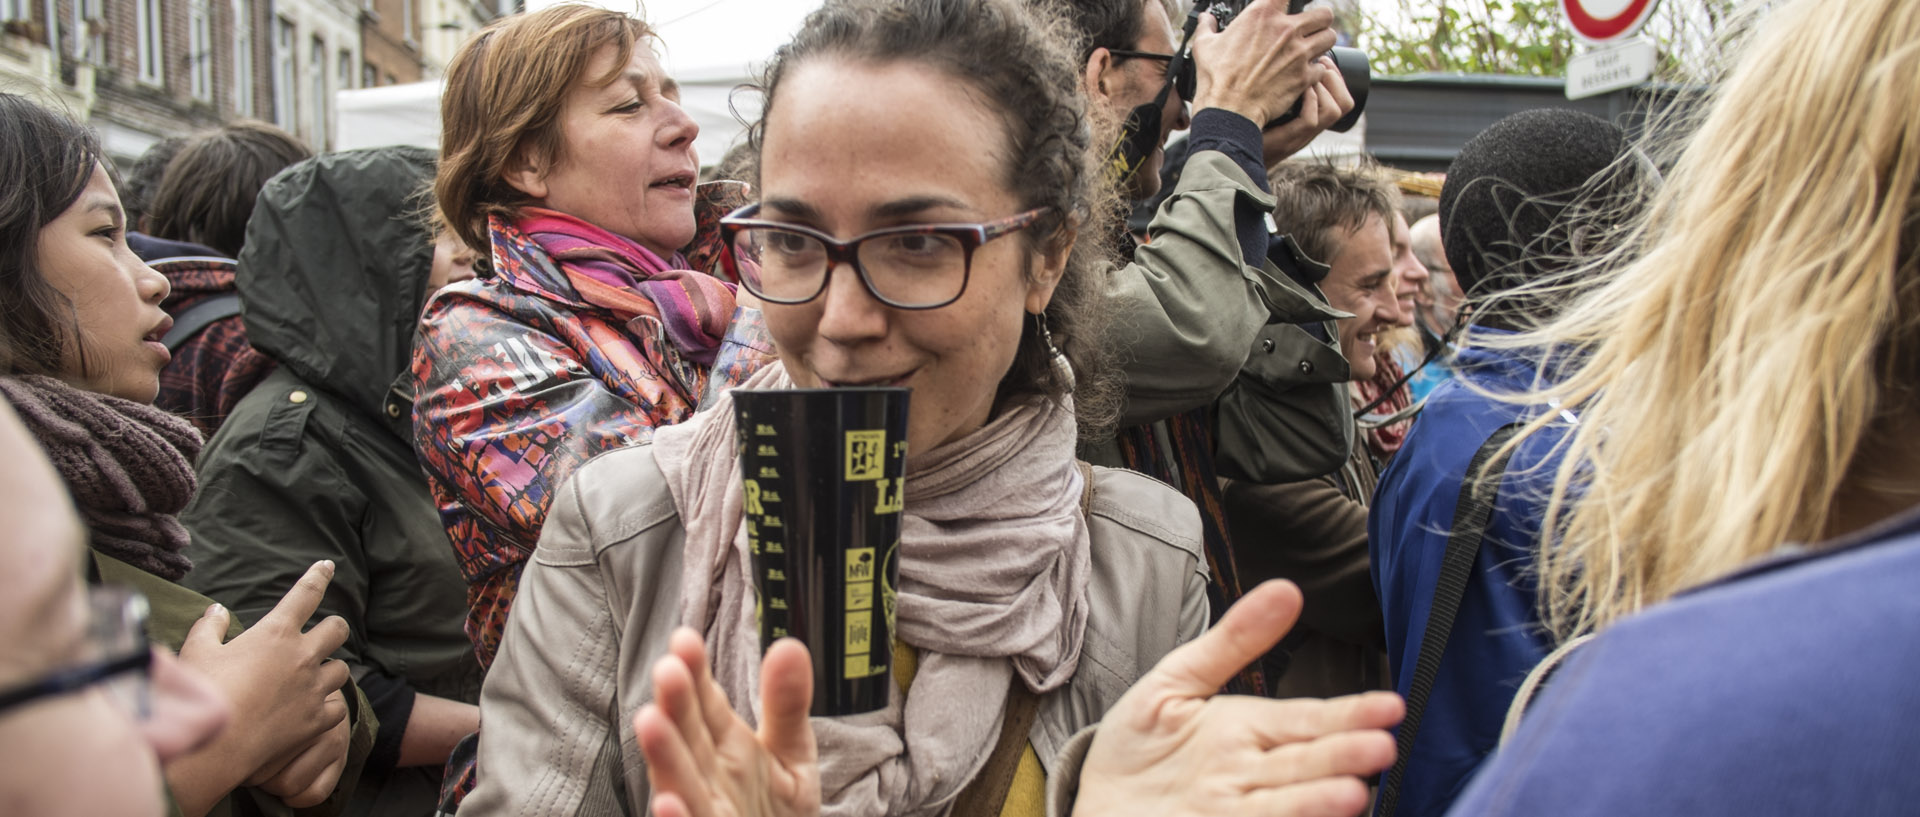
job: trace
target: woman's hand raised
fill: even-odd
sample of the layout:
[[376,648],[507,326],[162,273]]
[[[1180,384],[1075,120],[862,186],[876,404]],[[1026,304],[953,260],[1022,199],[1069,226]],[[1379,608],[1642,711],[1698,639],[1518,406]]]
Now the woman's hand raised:
[[[1277,700],[1213,694],[1241,668],[1269,650],[1296,621],[1302,601],[1297,587],[1277,580],[1249,592],[1210,632],[1164,657],[1103,719],[1081,770],[1076,815],[1287,815],[1291,817],[1348,817],[1366,808],[1368,793],[1361,779],[1392,764],[1395,744],[1384,730],[1399,721],[1403,708],[1397,695],[1375,693],[1330,700]],[[733,712],[711,674],[700,637],[683,628],[654,669],[655,701],[637,712],[633,726],[649,765],[654,811],[661,817],[811,817],[820,807],[817,751],[807,715],[812,690],[808,651],[791,639],[776,644],[763,660],[761,678],[763,724],[757,733]]]
[[1367,808],[1368,792],[1360,778],[1390,766],[1394,757],[1394,741],[1385,729],[1400,721],[1404,707],[1392,693],[1374,693],[1329,700],[1286,700],[1214,695],[1237,671],[1272,648],[1294,623],[1303,604],[1298,588],[1286,581],[1268,581],[1244,596],[1209,632],[1167,655],[1108,712],[1101,723],[1081,769],[1075,815],[1288,815],[1292,817],[1347,817]]
[[660,817],[810,817],[820,812],[821,798],[816,743],[808,716],[812,693],[812,673],[807,648],[791,638],[775,643],[763,659],[761,673],[761,727],[756,733],[732,710],[724,691],[712,677],[703,641],[693,630],[682,628],[671,636],[669,651],[653,669],[654,699],[633,716],[636,738],[647,760],[653,812]]

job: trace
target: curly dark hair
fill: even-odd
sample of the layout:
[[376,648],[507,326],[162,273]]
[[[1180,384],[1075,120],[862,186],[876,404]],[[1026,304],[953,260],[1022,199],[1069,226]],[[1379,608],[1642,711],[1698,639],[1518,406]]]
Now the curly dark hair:
[[1014,362],[999,384],[998,400],[1027,395],[1061,397],[1072,393],[1082,440],[1098,440],[1110,432],[1118,417],[1121,385],[1104,342],[1103,284],[1113,265],[1112,246],[1100,238],[1113,233],[1120,203],[1091,152],[1092,128],[1081,89],[1072,30],[1053,7],[1032,8],[1019,0],[832,0],[809,16],[797,36],[777,52],[758,85],[766,100],[762,117],[749,131],[752,151],[760,154],[766,121],[779,106],[780,81],[802,63],[827,56],[880,63],[899,61],[930,65],[970,85],[1001,119],[1006,137],[1003,182],[1027,209],[1047,208],[1047,214],[1020,236],[1034,248],[1055,248],[1079,235],[1044,317],[1054,344],[1072,366],[1071,380],[1053,365],[1049,346],[1032,321],[1026,324]]
[[1083,59],[1096,48],[1119,49],[1131,49],[1139,37],[1144,24],[1146,3],[1161,0],[1028,0],[1030,5],[1058,4],[1077,35],[1077,56]]
[[[0,374],[60,375],[66,342],[79,336],[78,319],[72,302],[50,284],[37,265],[40,231],[80,198],[103,155],[96,135],[70,118],[17,94],[0,93],[0,178],[8,181],[0,187]],[[84,348],[80,365],[85,368]]]

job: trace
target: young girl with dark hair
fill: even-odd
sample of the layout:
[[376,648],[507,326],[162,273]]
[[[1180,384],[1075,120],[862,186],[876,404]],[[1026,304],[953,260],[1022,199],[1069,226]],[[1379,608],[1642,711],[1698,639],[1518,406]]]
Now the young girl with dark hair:
[[126,585],[145,595],[153,612],[150,635],[213,680],[233,705],[233,719],[216,740],[166,766],[167,785],[181,814],[204,815],[231,794],[260,814],[325,803],[343,779],[351,787],[366,750],[349,745],[370,740],[371,721],[350,711],[366,711],[343,663],[326,658],[347,636],[345,624],[333,617],[302,631],[333,571],[331,562],[317,563],[261,622],[242,632],[228,611],[177,584],[192,567],[185,552],[189,534],[175,517],[196,490],[192,464],[202,440],[190,424],[151,405],[169,355],[159,340],[172,323],[159,306],[170,290],[165,278],[141,262],[127,246],[125,217],[93,134],[65,117],[17,95],[0,94],[0,177],[14,181],[0,193],[0,304],[0,389],[60,474],[90,535],[89,576],[97,583]]

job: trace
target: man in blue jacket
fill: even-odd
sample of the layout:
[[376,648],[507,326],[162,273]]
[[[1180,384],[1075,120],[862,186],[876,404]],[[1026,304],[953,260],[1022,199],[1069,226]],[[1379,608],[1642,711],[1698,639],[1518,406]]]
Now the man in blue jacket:
[[1553,449],[1577,416],[1554,407],[1521,405],[1488,395],[1526,393],[1541,375],[1535,361],[1514,351],[1479,348],[1471,341],[1505,334],[1553,313],[1556,303],[1544,297],[1490,297],[1561,271],[1594,229],[1590,216],[1578,238],[1559,218],[1575,200],[1592,207],[1647,182],[1636,174],[1599,176],[1628,147],[1624,132],[1593,116],[1565,110],[1536,110],[1504,118],[1465,145],[1449,172],[1440,207],[1446,255],[1474,309],[1466,347],[1453,361],[1459,379],[1438,386],[1376,489],[1369,524],[1370,571],[1381,604],[1395,691],[1408,697],[1463,485],[1476,454],[1500,428],[1554,412],[1556,426],[1527,437],[1508,462],[1411,746],[1400,737],[1404,760],[1397,786],[1389,772],[1374,812],[1381,817],[1436,817],[1443,814],[1496,744],[1507,708],[1521,680],[1553,647],[1535,615],[1535,593],[1529,570],[1556,461]]

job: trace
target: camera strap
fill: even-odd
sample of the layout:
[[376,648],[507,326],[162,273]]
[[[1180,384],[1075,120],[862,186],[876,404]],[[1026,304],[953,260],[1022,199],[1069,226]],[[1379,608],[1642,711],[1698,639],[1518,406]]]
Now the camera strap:
[[1166,102],[1184,72],[1192,71],[1190,44],[1198,25],[1198,10],[1189,13],[1180,43],[1168,65],[1163,85],[1152,102],[1134,107],[1127,115],[1113,146],[1109,149],[1106,167],[1111,181],[1118,184],[1130,179],[1139,171],[1153,151],[1161,146],[1161,130]]

